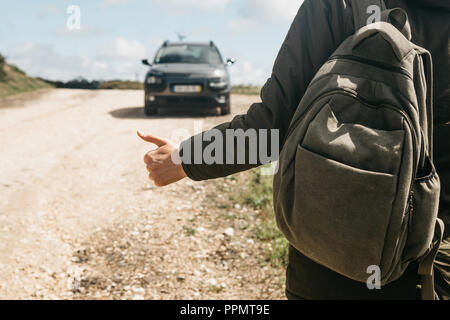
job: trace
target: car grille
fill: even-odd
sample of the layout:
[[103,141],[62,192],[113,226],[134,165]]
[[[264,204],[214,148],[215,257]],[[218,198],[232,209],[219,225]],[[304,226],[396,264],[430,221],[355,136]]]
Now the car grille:
[[190,104],[194,104],[211,103],[212,101],[212,99],[208,97],[169,97],[168,99],[167,97],[167,102],[171,104],[184,103]]
[[166,73],[166,75],[165,76],[169,78],[188,78],[193,74],[187,73]]

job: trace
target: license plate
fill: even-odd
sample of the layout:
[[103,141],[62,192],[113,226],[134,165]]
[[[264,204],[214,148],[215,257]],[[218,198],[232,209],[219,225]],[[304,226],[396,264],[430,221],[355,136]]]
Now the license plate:
[[197,93],[202,91],[202,86],[200,85],[174,85],[172,89],[174,93]]

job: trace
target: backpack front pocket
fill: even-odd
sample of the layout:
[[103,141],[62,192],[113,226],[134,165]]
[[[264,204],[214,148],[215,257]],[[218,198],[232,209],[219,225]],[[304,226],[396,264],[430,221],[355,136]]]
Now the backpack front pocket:
[[[300,144],[307,149],[339,162],[358,168],[365,170],[393,174],[398,174],[402,155],[405,131],[399,128],[393,129],[386,128],[383,130],[371,128],[367,125],[359,123],[358,116],[352,117],[346,116],[346,122],[338,121],[340,114],[335,112],[329,104],[326,104],[310,123],[305,135]],[[346,111],[351,109],[356,110],[363,108],[364,112],[369,110],[356,101],[353,105],[348,105]],[[385,117],[384,111],[380,107],[377,113],[372,116],[381,118]]]
[[289,222],[296,232],[292,235],[291,243],[301,252],[313,260],[343,275],[358,281],[365,282],[368,276],[367,267],[374,265],[379,266],[381,261],[385,239],[393,204],[396,194],[397,176],[390,174],[359,169],[325,157],[298,145],[295,162],[295,184],[293,212]]

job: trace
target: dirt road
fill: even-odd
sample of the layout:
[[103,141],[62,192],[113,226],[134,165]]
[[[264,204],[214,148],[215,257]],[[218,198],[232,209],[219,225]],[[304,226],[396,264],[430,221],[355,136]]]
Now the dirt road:
[[[220,213],[212,210],[211,202],[223,195],[213,193],[219,184],[232,186],[237,181],[230,179],[210,182],[194,183],[187,179],[164,189],[156,189],[148,180],[142,157],[152,147],[137,139],[136,130],[140,129],[169,139],[174,129],[185,128],[193,133],[193,120],[202,120],[205,129],[232,117],[177,116],[172,114],[151,118],[144,117],[142,108],[143,91],[105,91],[51,90],[32,95],[9,98],[0,104],[0,299],[221,299],[282,299],[282,270],[274,270],[258,264],[258,253],[262,248],[242,226],[244,219],[224,219],[228,216],[246,214],[252,219],[252,213],[236,205]],[[243,113],[259,97],[251,96],[233,96],[233,113]]]

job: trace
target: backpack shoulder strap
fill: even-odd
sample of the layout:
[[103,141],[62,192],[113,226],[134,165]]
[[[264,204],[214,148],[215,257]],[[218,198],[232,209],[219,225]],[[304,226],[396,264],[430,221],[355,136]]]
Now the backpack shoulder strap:
[[433,265],[443,239],[443,235],[445,227],[444,222],[440,219],[436,219],[435,236],[429,250],[419,262],[418,272],[421,277],[421,296],[422,300],[438,300],[434,288],[434,274]]
[[403,9],[399,8],[387,9],[384,0],[351,0],[352,9],[354,18],[355,33],[360,29],[366,26],[369,18],[374,12],[367,9],[371,6],[375,5],[379,7],[381,11],[380,14],[380,22],[387,22],[393,25],[409,40],[411,40],[411,28],[409,22],[407,13]]
[[354,18],[355,32],[359,29],[367,25],[367,21],[371,13],[367,11],[369,6],[374,5],[379,6],[381,10],[382,11],[386,10],[386,6],[384,0],[351,0],[352,9]]

